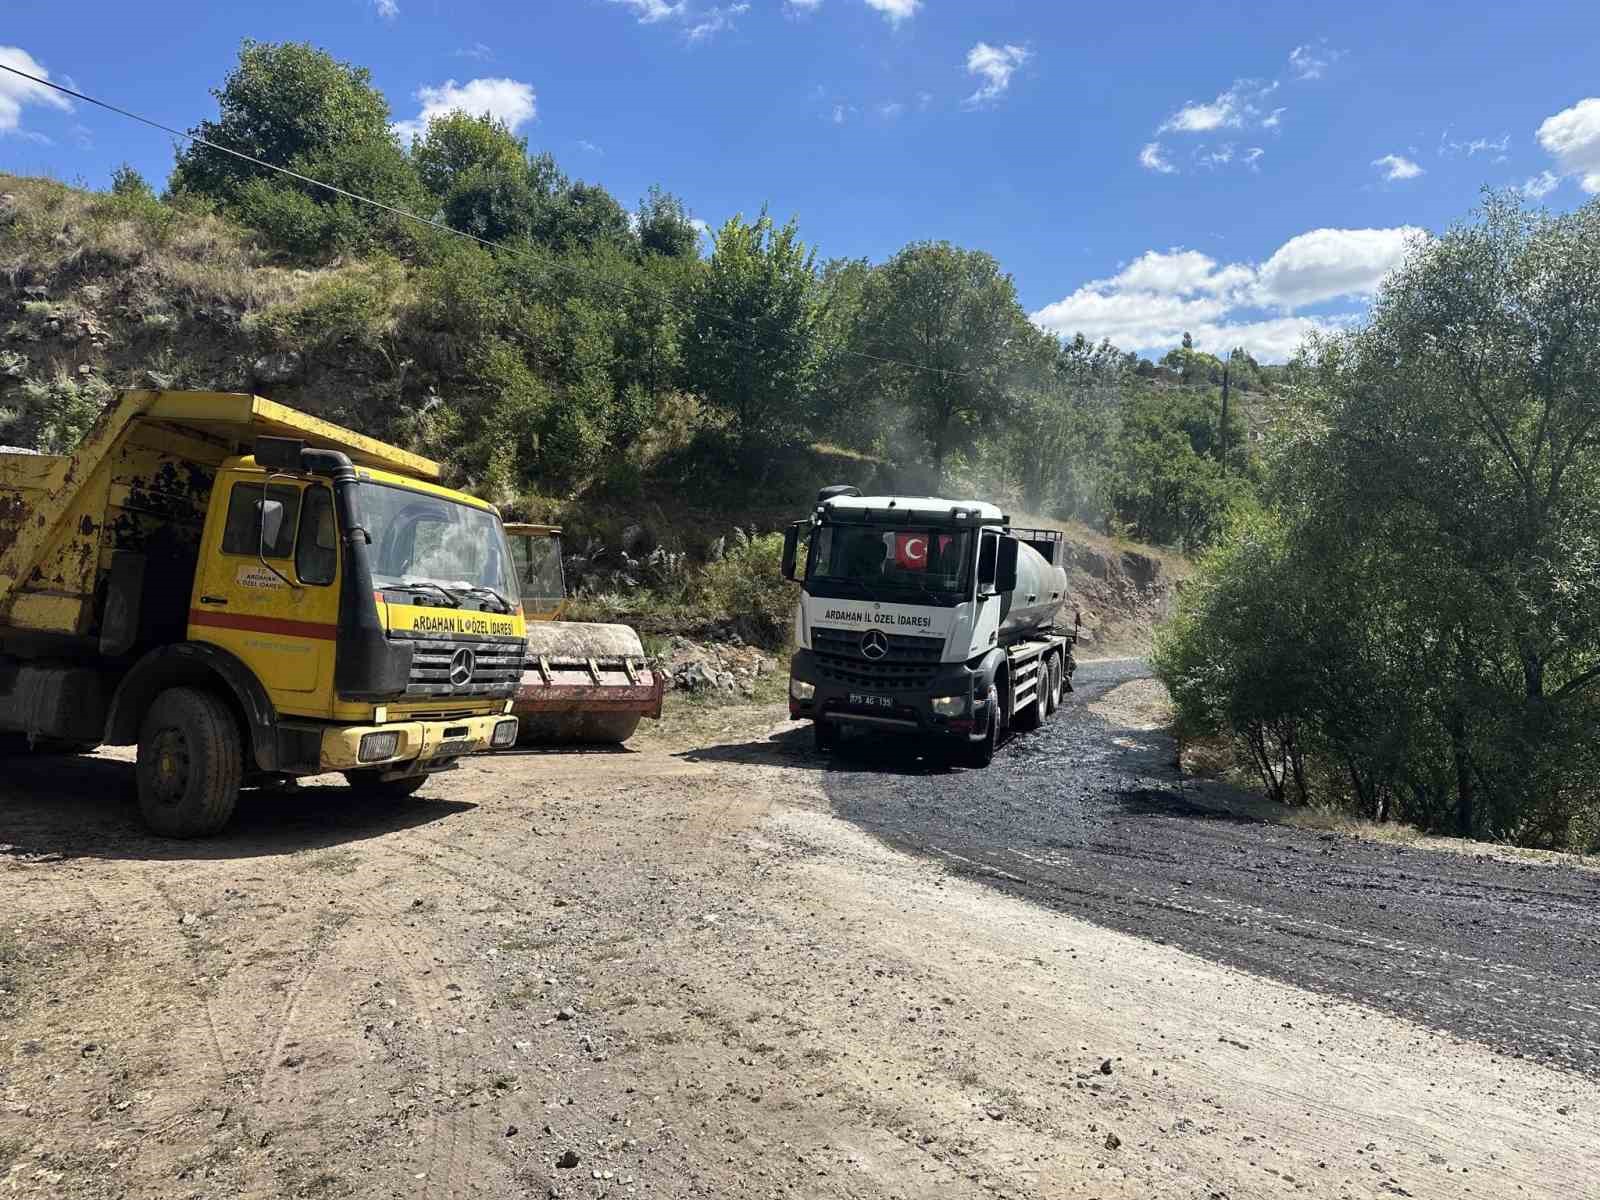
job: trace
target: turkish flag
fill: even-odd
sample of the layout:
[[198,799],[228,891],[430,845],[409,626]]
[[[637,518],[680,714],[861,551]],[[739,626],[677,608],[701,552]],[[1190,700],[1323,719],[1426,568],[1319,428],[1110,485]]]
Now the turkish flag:
[[895,561],[897,566],[906,570],[927,570],[928,535],[920,533],[900,533],[895,535]]

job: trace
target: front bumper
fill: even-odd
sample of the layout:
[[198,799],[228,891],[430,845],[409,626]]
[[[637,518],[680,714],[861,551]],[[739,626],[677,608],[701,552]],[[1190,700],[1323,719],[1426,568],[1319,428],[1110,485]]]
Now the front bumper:
[[[848,685],[828,678],[811,651],[797,650],[791,663],[789,708],[791,719],[823,721],[871,730],[970,740],[986,734],[988,717],[983,690],[974,698],[976,673],[960,663],[941,664],[929,685],[913,689]],[[961,695],[967,699],[960,715],[935,713],[932,703],[935,696]],[[800,700],[793,695],[795,681],[810,684],[815,690],[808,700]]]
[[[392,721],[381,725],[336,727],[323,730],[319,757],[322,771],[335,771],[375,768],[390,772],[416,773],[446,769],[459,757],[486,752],[492,749],[491,740],[497,723],[514,719],[501,712],[452,720]],[[362,737],[372,733],[399,734],[395,752],[384,758],[362,761],[360,755]]]

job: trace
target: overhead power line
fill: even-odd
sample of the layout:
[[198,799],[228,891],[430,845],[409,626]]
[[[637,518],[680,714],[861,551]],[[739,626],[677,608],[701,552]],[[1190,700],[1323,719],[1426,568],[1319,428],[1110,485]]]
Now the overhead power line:
[[[523,247],[497,242],[340,187],[189,132],[179,130],[148,117],[1,62],[0,70],[185,141],[193,143],[392,215],[483,246],[488,250],[524,259],[550,272],[563,270],[589,278],[597,284],[640,299],[651,300],[689,315],[693,310],[665,293],[644,292],[618,281],[606,279],[575,264],[544,258]],[[846,356],[887,366],[898,366],[951,378],[967,378],[971,373],[870,354],[863,351],[842,349]],[[753,337],[755,325],[720,315],[713,317],[727,328]]]

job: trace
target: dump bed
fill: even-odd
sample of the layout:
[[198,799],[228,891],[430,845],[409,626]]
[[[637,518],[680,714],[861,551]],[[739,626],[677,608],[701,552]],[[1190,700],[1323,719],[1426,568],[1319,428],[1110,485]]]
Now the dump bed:
[[0,453],[0,637],[9,642],[34,634],[81,640],[98,634],[107,580],[120,551],[145,556],[145,571],[176,593],[188,592],[215,471],[228,458],[252,453],[257,436],[295,437],[310,446],[343,451],[356,463],[431,481],[439,479],[441,468],[431,461],[260,397],[237,393],[132,391],[108,408],[72,455]]

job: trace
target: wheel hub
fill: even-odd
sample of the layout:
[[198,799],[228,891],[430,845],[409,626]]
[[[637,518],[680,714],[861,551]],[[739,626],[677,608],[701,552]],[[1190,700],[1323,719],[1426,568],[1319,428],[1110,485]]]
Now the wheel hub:
[[190,764],[186,742],[180,731],[168,729],[161,732],[156,739],[155,752],[154,790],[157,797],[164,804],[177,804],[187,790]]

